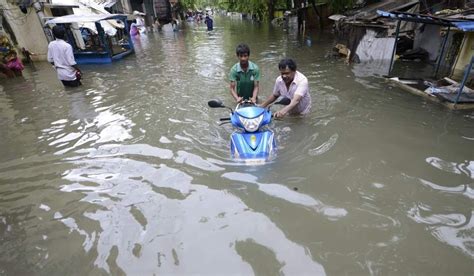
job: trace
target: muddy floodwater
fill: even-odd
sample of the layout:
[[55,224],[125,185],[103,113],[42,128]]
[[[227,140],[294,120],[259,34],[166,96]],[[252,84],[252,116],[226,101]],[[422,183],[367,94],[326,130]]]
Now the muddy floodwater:
[[[314,31],[302,36],[266,25],[216,17],[214,32],[207,33],[204,25],[190,24],[174,33],[169,25],[160,32],[148,33],[135,39],[136,54],[109,65],[83,65],[83,86],[65,90],[48,63],[35,62],[36,72],[27,66],[23,78],[0,81],[0,275],[253,275],[472,275],[474,271],[474,113],[452,111],[391,86],[383,78],[367,72],[368,67],[347,64],[330,56],[335,38],[329,31]],[[272,162],[257,166],[249,166],[230,159],[229,137],[233,130],[229,124],[219,126],[219,118],[229,114],[225,109],[209,109],[206,101],[218,97],[231,106],[235,105],[228,91],[228,70],[236,62],[235,47],[241,41],[251,46],[250,58],[262,68],[261,99],[270,94],[278,73],[277,62],[285,56],[295,58],[299,70],[309,78],[313,107],[306,118],[287,118],[271,123],[278,142],[278,154]]]

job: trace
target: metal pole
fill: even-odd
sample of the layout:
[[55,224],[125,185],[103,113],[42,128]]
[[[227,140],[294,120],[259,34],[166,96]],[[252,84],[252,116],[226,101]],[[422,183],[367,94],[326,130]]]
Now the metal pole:
[[392,66],[394,62],[394,57],[396,53],[397,44],[398,40],[399,31],[400,31],[401,20],[398,20],[397,24],[395,40],[391,58],[390,63],[388,74],[389,77],[392,69]]
[[435,80],[437,77],[440,65],[443,59],[444,52],[448,37],[449,37],[450,27],[449,25],[448,28],[448,29],[445,37],[443,43],[441,52],[439,58],[436,68],[434,76]]
[[455,104],[457,104],[460,97],[462,93],[462,91],[464,87],[469,75],[472,68],[472,66],[474,62],[474,56],[472,56],[470,61],[469,66],[468,66],[464,76],[460,87],[455,101]]

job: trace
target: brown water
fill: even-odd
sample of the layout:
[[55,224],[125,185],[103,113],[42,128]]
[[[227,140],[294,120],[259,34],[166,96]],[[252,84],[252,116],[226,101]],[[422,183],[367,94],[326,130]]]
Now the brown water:
[[[208,35],[203,25],[193,25],[174,33],[167,25],[162,33],[151,33],[136,40],[136,55],[110,65],[83,66],[83,87],[65,90],[48,63],[36,63],[37,71],[25,70],[24,79],[0,80],[0,275],[167,275],[287,274],[372,275],[472,275],[474,271],[474,222],[473,218],[474,180],[474,112],[454,112],[390,86],[381,78],[362,76],[366,67],[345,65],[343,61],[327,58],[333,42],[332,34],[315,32],[308,35],[312,41],[265,26],[217,18],[215,31]],[[313,105],[312,113],[307,118],[288,118],[271,124],[279,143],[278,157],[272,162],[261,166],[247,166],[233,161],[229,155],[230,125],[218,126],[218,118],[227,115],[224,109],[208,109],[206,102],[212,98],[220,98],[232,105],[227,79],[228,70],[236,61],[234,49],[241,40],[251,45],[251,59],[262,68],[262,95],[269,95],[277,73],[277,62],[284,56],[293,57],[310,82]]]

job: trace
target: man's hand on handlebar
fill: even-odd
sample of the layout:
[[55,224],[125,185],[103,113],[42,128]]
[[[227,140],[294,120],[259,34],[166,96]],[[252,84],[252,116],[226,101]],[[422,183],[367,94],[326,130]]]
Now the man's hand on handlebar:
[[274,116],[276,117],[274,118],[280,119],[284,117],[284,115],[285,117],[287,113],[286,112],[282,112],[282,110],[275,112]]

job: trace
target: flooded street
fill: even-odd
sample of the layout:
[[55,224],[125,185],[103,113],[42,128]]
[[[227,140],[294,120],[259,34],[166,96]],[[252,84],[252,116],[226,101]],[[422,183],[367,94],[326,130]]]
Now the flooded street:
[[[189,274],[216,275],[274,275],[280,273],[287,275],[405,275],[409,274],[472,275],[474,254],[474,113],[452,111],[391,86],[381,77],[364,77],[363,66],[347,65],[341,60],[327,58],[335,41],[330,32],[314,32],[303,38],[268,26],[216,17],[214,31],[208,35],[204,25],[191,24],[175,33],[166,25],[161,33],[150,33],[135,39],[136,54],[109,65],[82,65],[83,86],[65,90],[48,62],[36,63],[37,72],[26,67],[23,79],[0,80],[0,275],[185,275]],[[229,114],[225,109],[209,109],[207,100],[218,98],[233,107],[227,80],[230,67],[236,62],[235,47],[240,42],[247,42],[251,49],[250,59],[260,66],[262,73],[260,98],[268,97],[278,74],[277,61],[286,56],[296,59],[299,70],[309,78],[313,105],[312,112],[305,118],[286,118],[271,124],[278,141],[278,154],[273,162],[258,166],[249,166],[231,160],[229,149],[230,124],[219,126],[218,119]]]

